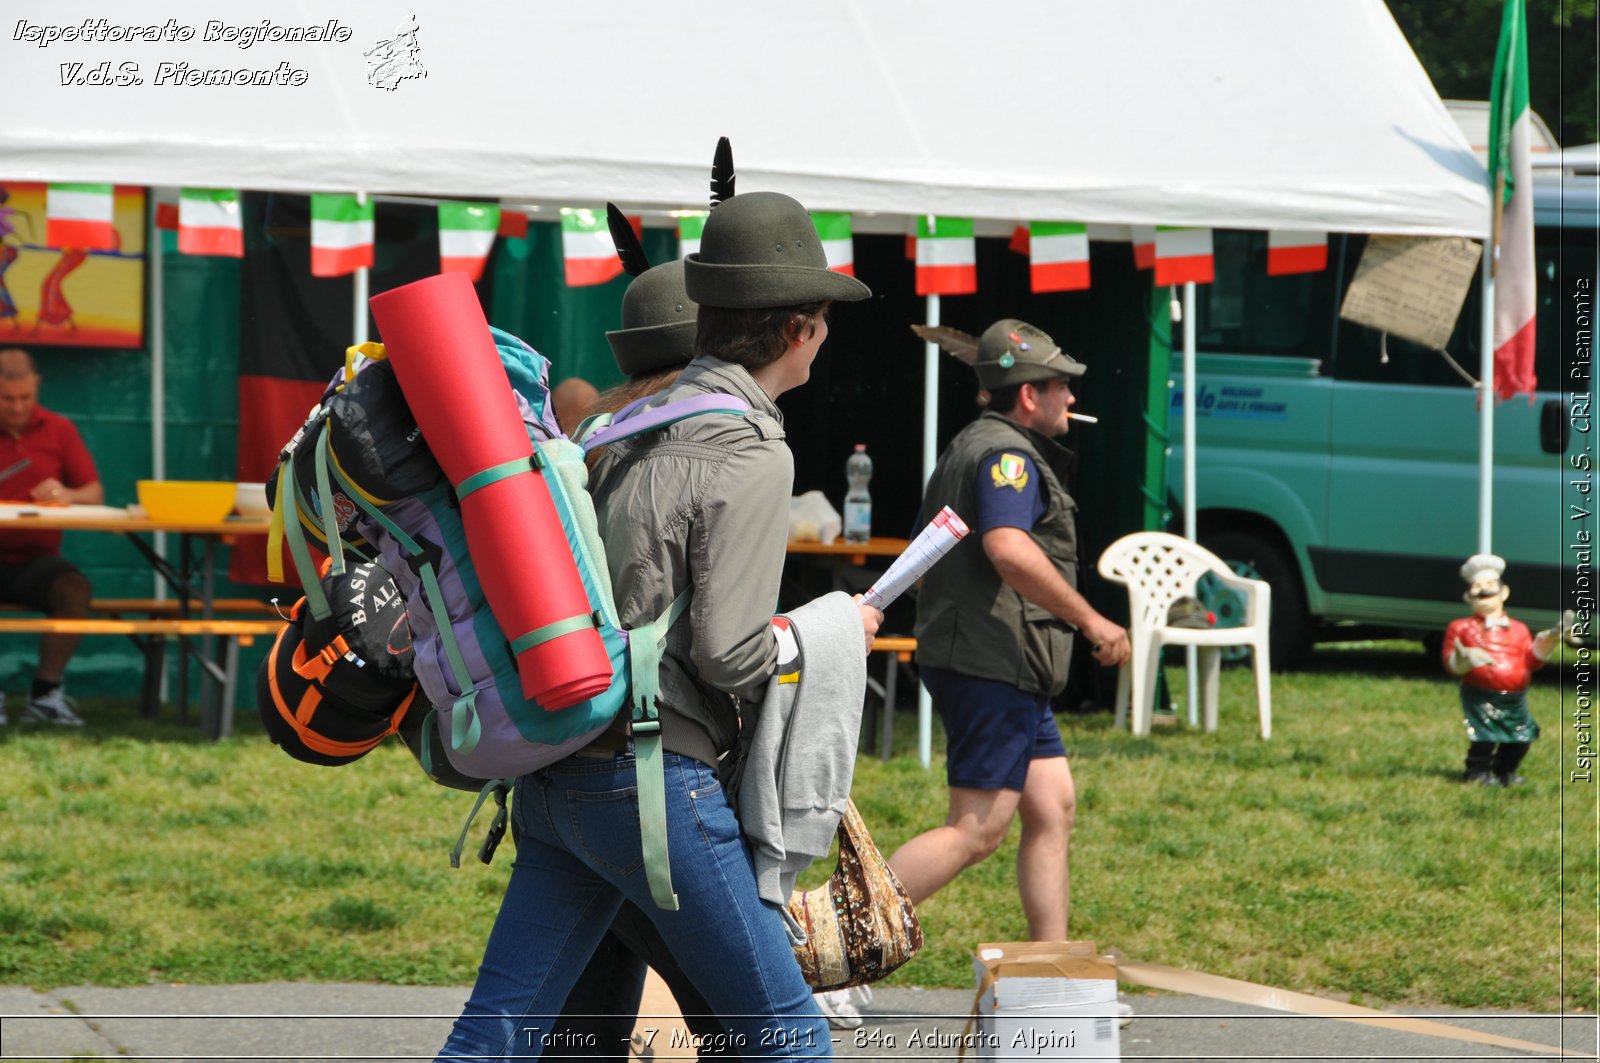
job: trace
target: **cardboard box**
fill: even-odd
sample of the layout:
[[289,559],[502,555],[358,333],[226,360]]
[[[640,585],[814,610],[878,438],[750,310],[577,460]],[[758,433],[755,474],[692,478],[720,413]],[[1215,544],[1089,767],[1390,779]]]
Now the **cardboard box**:
[[978,987],[977,1057],[983,1060],[1063,1060],[1119,1062],[1120,1051],[1115,968],[1090,941],[1024,942],[979,944],[974,960]]

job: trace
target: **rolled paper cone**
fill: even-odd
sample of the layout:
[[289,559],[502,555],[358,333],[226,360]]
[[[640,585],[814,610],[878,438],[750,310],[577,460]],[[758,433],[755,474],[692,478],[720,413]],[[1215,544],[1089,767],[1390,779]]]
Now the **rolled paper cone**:
[[[452,271],[375,295],[369,301],[399,383],[427,443],[454,486],[483,471],[531,455],[533,450],[476,294],[466,274]],[[540,474],[507,476],[468,493],[461,503],[463,529],[491,611],[509,640],[562,620],[592,612],[557,509]],[[516,654],[522,694],[550,710],[561,709],[605,691],[613,676],[603,639],[591,625],[541,643]]]

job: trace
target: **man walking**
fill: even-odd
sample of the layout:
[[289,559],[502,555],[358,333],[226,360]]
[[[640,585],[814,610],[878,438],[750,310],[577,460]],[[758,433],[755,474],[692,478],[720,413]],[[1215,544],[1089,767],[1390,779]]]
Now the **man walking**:
[[975,366],[980,386],[990,394],[989,406],[943,451],[929,483],[918,526],[947,504],[976,530],[927,574],[918,603],[916,661],[948,735],[949,812],[945,823],[906,842],[889,860],[914,902],[920,902],[999,848],[1015,816],[1022,818],[1017,877],[1031,939],[1067,938],[1069,844],[1075,809],[1073,780],[1049,701],[1066,683],[1074,627],[1091,641],[1099,664],[1118,665],[1129,655],[1128,633],[1096,612],[1076,590],[1076,506],[1061,484],[1067,451],[1053,439],[1067,431],[1073,397],[1068,384],[1086,369],[1042,331],[1017,319],[1003,319],[989,327],[978,341]]

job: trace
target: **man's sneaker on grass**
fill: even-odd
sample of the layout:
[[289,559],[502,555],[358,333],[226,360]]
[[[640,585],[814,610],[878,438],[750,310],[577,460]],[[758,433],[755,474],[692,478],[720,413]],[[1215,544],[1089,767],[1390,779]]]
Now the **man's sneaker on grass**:
[[872,999],[871,989],[864,986],[813,994],[823,1015],[834,1029],[853,1030],[861,1027],[865,1021],[859,1007],[870,1003]]
[[85,722],[75,713],[73,703],[65,695],[62,688],[58,687],[50,693],[30,699],[21,717],[23,723],[48,723],[61,726],[82,727]]

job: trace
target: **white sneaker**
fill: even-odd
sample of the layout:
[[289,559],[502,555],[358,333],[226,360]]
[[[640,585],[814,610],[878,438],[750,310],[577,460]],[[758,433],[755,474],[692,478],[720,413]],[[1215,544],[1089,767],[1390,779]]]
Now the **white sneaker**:
[[860,986],[814,994],[814,998],[823,1015],[833,1029],[850,1030],[859,1028],[865,1023],[859,1007],[872,1003],[872,992],[868,986]]
[[1119,1001],[1115,1006],[1115,1010],[1120,1028],[1126,1028],[1131,1024],[1134,1014],[1133,1010],[1129,1004]]
[[79,727],[84,726],[84,721],[75,713],[73,702],[65,696],[63,688],[59,687],[44,696],[30,699],[21,717],[21,721],[27,723],[50,723],[62,726]]

